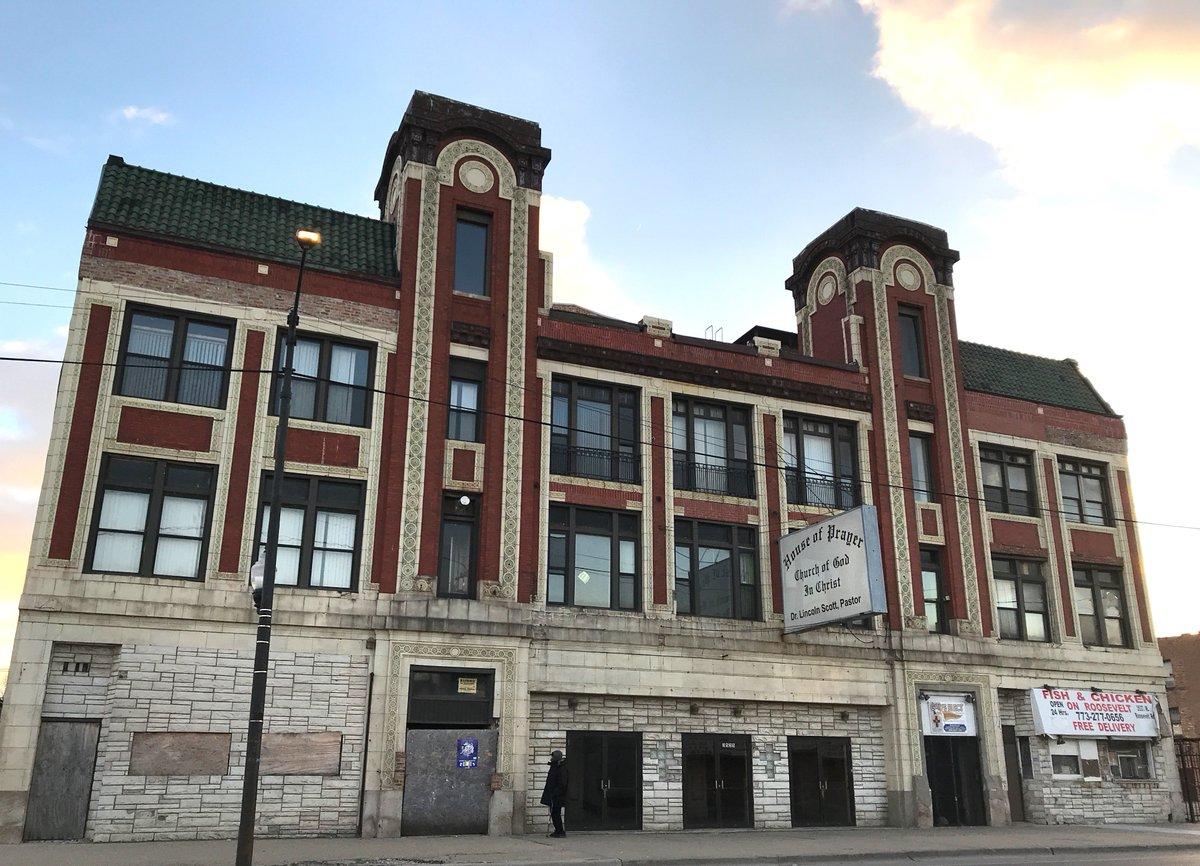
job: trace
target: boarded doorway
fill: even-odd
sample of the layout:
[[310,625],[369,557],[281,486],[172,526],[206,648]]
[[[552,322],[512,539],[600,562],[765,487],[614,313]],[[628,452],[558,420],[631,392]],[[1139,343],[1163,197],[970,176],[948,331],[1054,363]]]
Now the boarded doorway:
[[35,756],[24,831],[24,841],[61,840],[80,840],[85,836],[100,727],[99,720],[78,720],[42,719]]
[[405,774],[401,835],[488,834],[489,816],[492,793],[491,782],[497,763],[498,733],[493,716],[494,675],[492,670],[413,667],[410,673],[408,719],[405,752]]

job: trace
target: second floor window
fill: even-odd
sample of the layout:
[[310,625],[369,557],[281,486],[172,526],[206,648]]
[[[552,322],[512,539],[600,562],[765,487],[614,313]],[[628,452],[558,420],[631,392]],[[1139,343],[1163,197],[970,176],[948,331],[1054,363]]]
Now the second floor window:
[[677,396],[673,401],[672,436],[674,485],[676,489],[749,497],[754,495],[753,470],[750,459],[750,434],[748,413],[745,408],[699,401]]
[[1064,516],[1071,522],[1101,525],[1111,524],[1111,512],[1105,475],[1105,466],[1102,464],[1059,458],[1059,474]]
[[[349,590],[357,588],[361,540],[363,490],[362,483],[288,474],[284,476],[276,576],[276,585]],[[265,557],[272,489],[272,474],[266,472],[263,477],[256,561]]]
[[[366,346],[317,336],[299,336],[295,346],[291,412],[293,418],[360,426],[368,426],[372,367],[372,350]],[[286,359],[285,337],[281,335],[278,343],[277,372],[273,386],[273,411],[277,413],[281,378]]]
[[552,386],[551,469],[552,473],[635,483],[640,480],[638,391],[631,389],[555,377]]
[[200,316],[134,309],[128,314],[117,379],[119,393],[126,396],[217,408],[225,405],[232,327],[228,322]]
[[758,618],[759,598],[756,529],[752,527],[705,523],[678,519],[675,523],[675,594],[678,613],[753,620]]
[[910,432],[909,443],[914,498],[916,502],[935,502],[931,440],[929,436]]
[[1032,492],[1033,482],[1032,455],[1026,452],[992,446],[981,445],[979,451],[983,481],[983,487],[986,506],[989,511],[1021,515],[1031,515],[1035,513],[1036,499]]
[[949,615],[950,599],[943,569],[941,551],[922,547],[920,552],[921,570],[921,583],[927,627],[930,633],[949,633]]
[[490,219],[487,215],[461,209],[457,214],[455,234],[454,291],[473,295],[484,296],[488,295],[488,283],[487,278],[490,228]]
[[438,594],[444,597],[474,598],[476,573],[477,504],[476,498],[453,495],[445,497],[443,504],[438,581]]
[[992,561],[995,584],[1000,636],[1004,639],[1039,641],[1049,641],[1049,631],[1045,584],[1040,562],[995,557]]
[[640,519],[637,514],[552,505],[550,509],[547,584],[547,603],[552,604],[571,605],[619,610],[635,610],[638,604]]
[[927,370],[922,312],[919,308],[901,305],[898,314],[899,342],[902,375],[923,378],[928,376]]
[[209,466],[111,455],[104,455],[87,571],[196,579],[202,578],[210,526],[215,470]]
[[1130,643],[1128,623],[1120,572],[1084,567],[1074,568],[1075,601],[1080,627],[1081,637],[1085,646],[1127,647]]
[[448,418],[448,439],[474,442],[482,439],[482,395],[485,367],[482,363],[453,357],[450,362],[450,384]]
[[785,415],[782,454],[788,502],[828,508],[852,508],[858,501],[855,426],[850,423],[814,418]]

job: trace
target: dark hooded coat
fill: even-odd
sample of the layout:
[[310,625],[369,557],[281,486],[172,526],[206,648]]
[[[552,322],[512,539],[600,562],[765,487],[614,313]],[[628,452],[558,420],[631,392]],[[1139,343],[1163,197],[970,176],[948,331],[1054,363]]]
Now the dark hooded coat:
[[565,759],[556,763],[552,762],[549,766],[542,796],[540,801],[542,805],[550,807],[563,806],[567,795],[568,775]]

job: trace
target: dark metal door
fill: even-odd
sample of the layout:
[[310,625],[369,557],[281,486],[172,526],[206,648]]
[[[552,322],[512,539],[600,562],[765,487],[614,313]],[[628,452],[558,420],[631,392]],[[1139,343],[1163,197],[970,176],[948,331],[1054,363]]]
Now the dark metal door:
[[75,840],[84,839],[101,722],[92,720],[71,720],[43,719],[40,728],[27,807],[24,837],[26,841],[53,840]]
[[567,816],[568,825],[573,829],[637,830],[641,828],[641,734],[624,732],[567,732],[568,783]]
[[852,826],[855,822],[849,738],[817,737],[789,737],[789,769],[793,826]]
[[683,734],[683,813],[684,827],[753,827],[750,757],[751,753],[750,737],[746,735],[717,734]]
[[926,772],[931,791],[934,824],[938,826],[974,826],[984,824],[983,799],[980,772],[978,739],[974,737],[925,736]]
[[1026,820],[1023,799],[1023,789],[1017,738],[1014,726],[1004,724],[1002,728],[1010,817],[1013,822]]

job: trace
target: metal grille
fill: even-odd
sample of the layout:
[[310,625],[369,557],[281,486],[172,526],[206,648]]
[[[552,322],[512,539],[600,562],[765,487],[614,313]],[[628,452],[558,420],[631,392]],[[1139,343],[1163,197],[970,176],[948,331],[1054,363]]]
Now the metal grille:
[[1174,740],[1183,796],[1187,809],[1187,821],[1195,823],[1200,822],[1200,738],[1188,738],[1176,737]]

